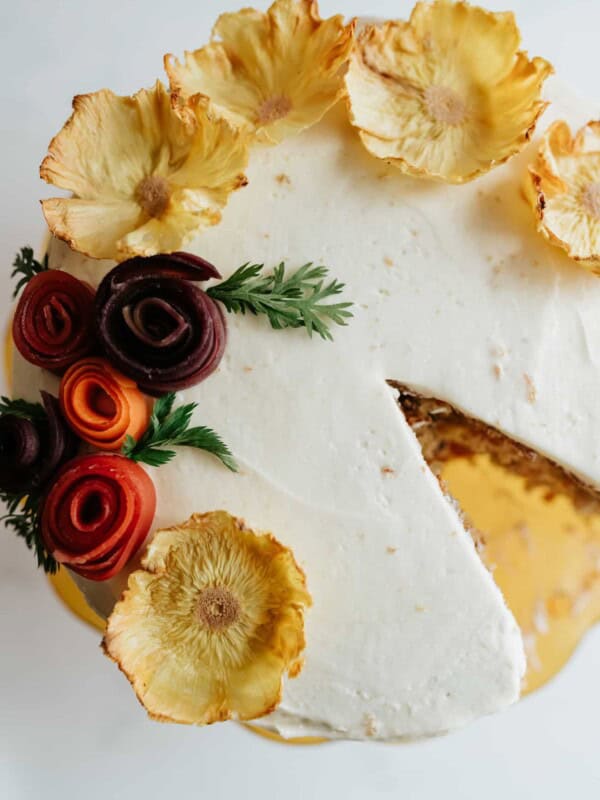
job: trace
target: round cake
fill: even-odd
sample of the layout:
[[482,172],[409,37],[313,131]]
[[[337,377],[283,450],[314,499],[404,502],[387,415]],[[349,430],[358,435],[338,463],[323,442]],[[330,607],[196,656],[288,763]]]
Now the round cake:
[[[50,232],[46,263],[22,252],[23,287],[15,312],[12,399],[3,412],[2,487],[7,500],[29,497],[31,537],[42,567],[69,570],[92,610],[108,620],[103,644],[154,719],[202,724],[231,719],[248,720],[285,737],[403,740],[439,735],[514,703],[535,660],[536,634],[546,634],[554,609],[583,632],[577,616],[598,601],[598,511],[600,414],[590,400],[600,391],[597,269],[600,259],[600,129],[587,121],[599,111],[549,76],[549,63],[522,52],[514,17],[443,0],[417,4],[409,21],[368,23],[320,17],[314,1],[277,0],[266,14],[247,9],[218,19],[212,42],[183,58],[165,57],[170,92],[160,84],[126,99],[105,90],[75,99],[73,115],[50,145],[41,176],[71,195],[42,201]],[[564,503],[589,534],[577,565],[564,558],[541,594],[531,590],[531,626],[507,602],[518,569],[509,558],[510,536],[496,546],[452,487],[447,467],[481,465],[481,460],[521,482],[524,497],[542,495],[541,504]],[[531,558],[542,570],[548,559],[538,550]]]

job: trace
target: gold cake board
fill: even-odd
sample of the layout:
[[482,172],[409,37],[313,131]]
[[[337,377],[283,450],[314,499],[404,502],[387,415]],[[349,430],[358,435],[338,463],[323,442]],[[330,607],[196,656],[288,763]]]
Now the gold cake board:
[[[523,479],[506,473],[483,455],[469,460],[457,460],[444,467],[444,478],[451,492],[468,512],[472,521],[486,536],[483,558],[491,570],[523,632],[528,652],[528,670],[524,686],[524,695],[543,685],[563,667],[584,634],[600,617],[600,575],[596,567],[600,562],[600,518],[579,516],[566,498],[558,497],[548,500],[541,489],[526,491]],[[91,610],[66,569],[62,569],[49,579],[54,591],[67,608],[81,620],[102,632],[105,622]],[[245,725],[249,730],[271,740],[296,744],[317,744],[328,740],[309,737],[288,740],[254,725]]]
[[[528,669],[523,688],[524,695],[542,686],[562,668],[587,630],[600,618],[600,515],[581,515],[576,512],[569,500],[563,497],[547,498],[543,489],[527,490],[524,479],[503,470],[483,454],[467,459],[457,459],[445,465],[442,476],[449,491],[456,499],[475,527],[486,535],[481,557],[491,571],[523,633],[528,657]],[[104,631],[104,621],[91,610],[66,569],[60,569],[56,575],[49,578],[53,590],[65,606],[81,620],[99,631]],[[270,740],[295,744],[318,744],[329,740],[312,737],[286,739],[254,725],[244,725],[250,730]],[[5,339],[5,365],[8,385],[11,377],[12,341],[9,331]]]
[[[54,575],[49,576],[49,582],[57,596],[67,609],[82,621],[103,634],[105,627],[105,621],[88,606],[81,592],[66,569],[62,568]],[[274,733],[261,728],[255,725],[244,724],[245,728],[267,739],[287,744],[306,745],[320,744],[326,742],[326,739],[311,737],[305,737],[286,739]]]
[[[48,576],[49,582],[55,594],[67,609],[79,619],[103,634],[105,627],[105,621],[90,608],[86,602],[83,595],[66,569],[60,568],[56,574]],[[304,745],[325,744],[328,740],[317,737],[301,737],[286,739],[273,732],[267,730],[255,725],[244,724],[244,727],[250,731],[267,739],[287,744]],[[4,364],[6,384],[10,392],[12,380],[12,364],[13,342],[11,332],[11,323],[9,322],[4,338]]]

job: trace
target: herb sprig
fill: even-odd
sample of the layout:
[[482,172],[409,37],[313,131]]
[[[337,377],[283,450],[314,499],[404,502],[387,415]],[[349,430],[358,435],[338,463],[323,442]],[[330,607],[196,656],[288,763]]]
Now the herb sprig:
[[242,266],[223,282],[207,289],[207,293],[215,300],[222,302],[229,312],[238,313],[266,314],[273,329],[305,327],[310,337],[314,331],[325,340],[333,340],[329,324],[345,325],[352,315],[350,302],[325,303],[326,299],[339,295],[343,290],[345,285],[336,279],[326,282],[328,271],[326,267],[307,263],[290,275],[286,275],[285,266],[282,262],[270,275],[262,275],[264,264],[247,264]]
[[45,255],[43,262],[39,262],[34,256],[33,248],[26,246],[21,248],[20,252],[16,255],[13,264],[13,270],[11,273],[11,278],[20,277],[13,292],[13,299],[16,298],[22,288],[36,275],[48,269],[48,254]]
[[33,403],[20,399],[12,399],[5,396],[0,396],[0,417],[7,414],[25,419],[36,420],[42,420],[46,419],[46,413],[42,405],[38,403]]
[[176,393],[169,393],[158,399],[155,404],[148,428],[141,438],[137,440],[128,435],[121,452],[127,457],[137,462],[142,462],[151,466],[160,466],[168,462],[176,456],[176,452],[170,448],[177,446],[187,446],[204,450],[213,454],[229,469],[235,472],[238,468],[231,452],[222,440],[212,429],[203,426],[189,427],[197,403],[189,403],[173,409]]
[[36,492],[31,492],[27,494],[2,491],[0,495],[0,500],[6,505],[7,513],[0,518],[7,528],[12,528],[17,536],[23,539],[27,547],[35,553],[38,566],[43,568],[47,574],[56,574],[59,565],[46,548],[41,535],[40,524],[41,496]]

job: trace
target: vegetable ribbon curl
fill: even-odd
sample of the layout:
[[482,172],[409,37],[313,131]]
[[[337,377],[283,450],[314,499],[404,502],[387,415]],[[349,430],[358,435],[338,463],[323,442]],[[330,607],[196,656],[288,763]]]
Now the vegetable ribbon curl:
[[82,360],[70,367],[63,377],[60,387],[60,403],[65,418],[76,433],[85,441],[101,450],[115,451],[120,449],[128,435],[137,439],[144,433],[149,423],[150,415],[147,401],[134,382],[114,369],[105,359],[91,357]]
[[156,507],[156,494],[153,482],[145,471],[136,463],[119,455],[93,454],[74,459],[65,465],[56,477],[43,506],[41,522],[41,533],[47,549],[56,560],[86,578],[96,581],[106,580],[117,574],[141,547],[151,527]]
[[90,286],[65,272],[53,269],[44,271],[33,276],[26,285],[15,310],[12,329],[15,346],[23,358],[36,366],[60,373],[76,361],[93,350],[95,346],[93,326],[94,291]]
[[135,258],[122,263],[109,272],[101,282],[96,295],[96,321],[100,342],[108,359],[122,372],[136,382],[141,390],[153,396],[157,396],[189,387],[203,380],[215,370],[221,360],[226,342],[226,326],[224,316],[218,304],[194,284],[221,276],[216,268],[202,259],[186,252],[143,258]]
[[76,441],[62,417],[57,399],[45,391],[41,393],[43,405],[19,403],[14,401],[8,401],[6,410],[0,415],[0,492],[22,496],[42,488],[61,464],[75,453]]

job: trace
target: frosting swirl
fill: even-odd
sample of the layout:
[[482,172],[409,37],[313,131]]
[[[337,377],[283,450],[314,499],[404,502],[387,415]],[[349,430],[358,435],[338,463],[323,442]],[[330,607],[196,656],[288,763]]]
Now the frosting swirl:
[[72,456],[76,448],[76,441],[62,417],[57,399],[46,392],[41,391],[44,413],[38,418],[29,419],[9,413],[0,416],[0,490],[12,493],[26,492],[43,487],[59,465]]
[[12,330],[15,346],[25,359],[36,366],[60,373],[78,359],[92,351],[95,345],[93,326],[94,291],[90,286],[65,272],[53,269],[38,273],[28,282],[18,302],[14,316]]
[[184,252],[143,258],[134,258],[115,267],[101,282],[96,297],[96,319],[99,339],[107,357],[117,368],[137,383],[140,389],[153,396],[186,388],[203,380],[215,370],[222,357],[226,341],[225,319],[219,305],[194,283],[220,277],[216,268],[199,257]]
[[47,549],[58,562],[66,565],[81,576],[97,581],[107,580],[119,572],[142,545],[150,529],[156,508],[156,494],[153,482],[143,468],[133,461],[119,455],[93,454],[74,459],[65,465],[56,477],[44,503],[41,519],[41,534]]
[[128,434],[137,440],[148,427],[150,413],[147,401],[134,382],[116,370],[104,358],[90,357],[78,362],[70,367],[63,377],[60,386],[60,404],[66,420],[81,439],[102,450],[119,450]]

